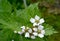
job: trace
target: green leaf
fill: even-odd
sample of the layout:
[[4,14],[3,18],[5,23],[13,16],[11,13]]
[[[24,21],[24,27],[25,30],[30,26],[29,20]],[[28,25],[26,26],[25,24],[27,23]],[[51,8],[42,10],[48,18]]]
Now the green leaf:
[[0,12],[10,12],[10,14],[12,9],[10,8],[12,8],[10,3],[6,0],[0,0]]
[[[16,13],[18,17],[19,15],[20,19],[20,23],[23,25],[31,26],[30,19],[31,17],[35,17],[35,15],[37,15],[41,17],[41,14],[38,8],[38,3],[33,3],[35,4],[32,4],[25,9],[21,10],[18,10]],[[24,20],[24,24],[23,21],[22,20]]]
[[[30,23],[30,18],[35,16],[35,15],[41,16],[40,12],[39,13],[38,6],[37,6],[39,4],[35,3],[35,4],[32,4],[29,7],[23,10],[17,10],[16,12],[13,12],[13,13],[9,13],[8,12],[6,13],[7,9],[4,9],[5,11],[3,11],[3,13],[2,12],[0,12],[1,14],[0,14],[0,23],[3,24],[2,26],[3,27],[3,30],[1,31],[1,33],[0,33],[0,40],[3,41],[5,40],[5,41],[11,41],[11,39],[14,39],[15,41],[33,41],[32,39],[26,39],[25,37],[19,35],[14,35],[12,36],[13,33],[10,32],[13,32],[14,30],[20,31],[21,29],[20,27],[22,26],[25,25],[25,26],[32,26],[32,24]],[[40,41],[40,40],[43,41],[43,39],[37,38],[35,39],[35,41]],[[9,12],[10,10],[8,10]],[[2,38],[2,36],[4,37]],[[17,14],[15,15],[15,14]],[[13,30],[11,31],[11,30]],[[12,38],[12,37],[14,37]],[[2,9],[3,10],[3,9]],[[11,36],[11,37],[10,37]],[[22,37],[22,38],[21,37]]]
[[[25,25],[25,26],[28,26],[31,27],[33,25],[30,23],[30,18],[33,17],[36,15],[40,16],[41,17],[41,12],[38,10],[38,3],[31,4],[30,6],[28,6],[28,8],[22,10],[17,10],[14,12],[13,13],[8,13],[11,12],[11,9],[7,9],[11,7],[8,5],[8,2],[6,1],[5,2],[4,1],[1,1],[4,2],[5,5],[0,5],[2,6],[0,10],[2,10],[2,11],[0,11],[1,14],[0,14],[0,22],[2,24],[2,26],[4,29],[1,31],[1,33],[0,33],[0,40],[3,41],[5,40],[5,41],[11,41],[13,38],[15,41],[46,41],[37,37],[35,40],[32,40],[32,39],[28,39],[23,36],[17,34],[15,35],[13,32],[14,30],[20,31],[22,29],[20,28],[22,26]],[[45,35],[50,35],[54,33],[54,29],[52,28],[52,26],[48,25],[47,24],[45,25],[45,31],[46,31]],[[5,5],[6,5],[7,8],[5,8]],[[7,3],[5,3],[5,2],[7,2]],[[2,11],[4,11],[2,12]],[[7,4],[7,5],[6,4]],[[8,6],[9,6],[9,7]],[[2,8],[3,7],[3,8]],[[11,33],[12,32],[12,33]],[[50,32],[50,33],[49,32]],[[11,35],[11,36],[10,36]],[[2,38],[3,37],[3,38]]]
[[45,24],[45,31],[46,31],[45,35],[51,35],[55,33],[59,33],[58,32],[54,30],[53,26],[49,25],[50,24]]

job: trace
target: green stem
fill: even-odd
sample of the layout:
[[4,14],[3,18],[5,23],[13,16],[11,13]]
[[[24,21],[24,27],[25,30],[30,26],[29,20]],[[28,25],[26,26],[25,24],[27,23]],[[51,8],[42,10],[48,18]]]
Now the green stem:
[[27,5],[26,0],[23,0],[25,8],[27,8]]

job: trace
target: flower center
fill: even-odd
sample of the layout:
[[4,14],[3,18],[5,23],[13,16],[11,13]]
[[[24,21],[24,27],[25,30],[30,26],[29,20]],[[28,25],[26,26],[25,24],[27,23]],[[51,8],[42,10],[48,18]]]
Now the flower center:
[[40,33],[42,31],[39,30],[36,32]]
[[35,22],[39,23],[39,20],[35,20]]

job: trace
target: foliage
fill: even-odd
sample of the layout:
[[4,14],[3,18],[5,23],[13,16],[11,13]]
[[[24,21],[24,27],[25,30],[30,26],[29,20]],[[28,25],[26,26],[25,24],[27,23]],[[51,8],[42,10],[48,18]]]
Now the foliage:
[[[12,12],[12,7],[10,3],[6,0],[0,0],[0,41],[11,41],[13,39],[16,41],[45,41],[45,38],[41,39],[37,37],[35,40],[24,38],[25,37],[17,34],[13,34],[15,33],[13,31],[15,30],[20,31],[20,27],[24,25],[27,26],[32,26],[30,22],[29,21],[30,18],[35,16],[36,15],[41,16],[39,17],[43,17],[41,15],[41,13],[38,8],[38,3],[36,3],[32,4],[25,9],[21,10],[20,9],[18,10],[14,10],[16,11]],[[52,28],[54,27],[48,24],[43,24],[45,28],[46,32],[46,36],[49,35],[53,34],[54,32],[55,34],[55,30]],[[49,32],[50,32],[50,33],[49,34]]]

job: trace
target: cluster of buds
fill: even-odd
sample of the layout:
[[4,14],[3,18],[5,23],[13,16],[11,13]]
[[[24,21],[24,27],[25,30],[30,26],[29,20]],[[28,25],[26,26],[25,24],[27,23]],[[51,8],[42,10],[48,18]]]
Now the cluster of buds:
[[44,26],[42,26],[42,23],[44,23],[44,19],[42,18],[41,20],[40,17],[36,15],[35,18],[31,18],[30,21],[33,25],[32,27],[28,27],[22,26],[21,28],[22,30],[17,32],[15,31],[13,32],[20,34],[20,35],[25,34],[25,37],[28,38],[35,39],[36,37],[37,36],[41,38],[43,38],[45,34]]

